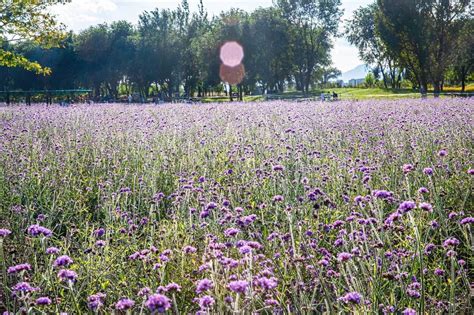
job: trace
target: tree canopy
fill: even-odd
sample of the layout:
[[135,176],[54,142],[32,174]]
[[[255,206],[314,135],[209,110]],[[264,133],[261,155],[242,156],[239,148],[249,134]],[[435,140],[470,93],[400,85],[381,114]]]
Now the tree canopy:
[[473,31],[469,0],[378,0],[372,4],[358,9],[347,23],[345,32],[348,40],[358,48],[361,59],[377,68],[376,73],[381,72],[386,86],[390,84],[396,88],[403,73],[419,87],[422,92],[426,92],[429,84],[433,86],[435,94],[440,92],[449,69],[454,67],[462,84],[464,91],[464,82],[472,67],[472,58],[468,57],[472,54],[472,35]]
[[[275,0],[273,6],[248,12],[237,9],[231,9],[209,18],[202,0],[194,12],[185,0],[175,9],[156,9],[140,14],[137,25],[122,21],[92,26],[76,34],[66,31],[47,10],[49,5],[68,1],[8,1],[0,3],[0,89],[9,90],[83,88],[92,89],[97,99],[116,99],[121,95],[139,94],[143,98],[153,97],[168,98],[178,94],[189,96],[203,96],[229,89],[240,94],[281,92],[286,88],[293,88],[308,94],[311,88],[326,85],[340,76],[340,71],[332,66],[331,53],[334,39],[342,34],[338,32],[342,12],[340,0]],[[436,93],[441,91],[446,80],[458,83],[463,86],[472,74],[473,22],[469,12],[469,0],[375,0],[372,4],[359,8],[345,25],[344,34],[350,43],[358,48],[360,58],[372,68],[371,84],[376,84],[381,75],[385,87],[398,88],[408,80],[423,93],[432,85]],[[228,42],[237,42],[244,51],[242,63],[236,67],[222,65],[219,54],[221,47]]]
[[22,0],[3,0],[0,4],[0,65],[8,67],[20,67],[41,74],[48,74],[52,71],[46,67],[42,67],[38,62],[32,61],[25,57],[8,49],[11,44],[16,44],[26,42],[30,42],[44,48],[48,48],[57,47],[61,41],[65,38],[64,26],[58,23],[53,15],[46,10],[48,6],[67,3],[69,0],[30,1]]

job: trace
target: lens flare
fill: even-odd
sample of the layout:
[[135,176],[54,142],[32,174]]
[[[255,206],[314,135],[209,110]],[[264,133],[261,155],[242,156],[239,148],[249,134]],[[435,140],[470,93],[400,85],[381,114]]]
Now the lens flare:
[[242,61],[244,57],[244,51],[242,46],[238,43],[234,41],[230,41],[228,42],[227,42],[221,47],[220,52],[220,58],[223,64],[230,67],[235,67],[239,65]]
[[221,64],[220,69],[220,77],[222,81],[226,82],[231,85],[235,85],[240,83],[244,78],[245,74],[245,68],[243,64],[240,64],[234,67],[230,67],[224,64]]

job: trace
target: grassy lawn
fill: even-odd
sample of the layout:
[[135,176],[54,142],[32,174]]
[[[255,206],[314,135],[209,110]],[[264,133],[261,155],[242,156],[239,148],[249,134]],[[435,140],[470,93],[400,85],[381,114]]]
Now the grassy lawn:
[[[419,98],[419,92],[411,89],[401,89],[397,90],[378,88],[333,88],[323,90],[319,89],[313,90],[306,96],[302,93],[298,91],[290,91],[279,94],[272,94],[267,96],[267,99],[286,99],[309,98],[319,98],[321,92],[335,92],[338,94],[340,99],[347,100],[383,99]],[[202,99],[202,102],[206,103],[213,102],[228,102],[229,98],[226,96],[220,96],[218,97],[211,97]],[[262,101],[265,100],[265,96],[261,95],[256,95],[252,96],[244,96],[244,102]],[[461,87],[448,87],[444,89],[444,93],[453,93],[461,92]],[[474,84],[470,84],[466,86],[466,92],[474,93]]]

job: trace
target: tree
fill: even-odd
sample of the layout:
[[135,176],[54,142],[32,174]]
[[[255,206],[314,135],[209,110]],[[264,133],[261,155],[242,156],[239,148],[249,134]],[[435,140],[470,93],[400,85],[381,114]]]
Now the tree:
[[303,92],[308,93],[309,87],[313,80],[313,76],[318,67],[328,66],[330,63],[330,50],[332,46],[331,37],[337,34],[339,22],[342,12],[340,9],[341,0],[277,0],[276,3],[289,23],[289,30],[292,41],[291,43],[294,68],[294,74],[297,86]]
[[143,94],[146,98],[149,93],[148,88],[150,83],[154,83],[159,86],[161,91],[165,92],[171,97],[173,92],[178,92],[180,83],[180,67],[181,53],[177,25],[180,21],[177,17],[176,12],[169,10],[159,10],[157,9],[152,11],[143,13],[139,19],[138,31],[140,38],[140,54],[139,58],[144,58],[137,63],[143,67],[137,71],[143,71],[143,75],[149,79],[144,82],[149,84],[143,87]]
[[389,85],[393,88],[400,87],[401,76],[403,69],[399,66],[397,57],[389,50],[380,37],[376,28],[376,17],[378,13],[378,5],[374,3],[364,7],[361,7],[354,12],[352,19],[348,20],[345,26],[345,33],[347,40],[358,48],[361,60],[377,69],[377,73],[381,73],[384,86],[387,89]]
[[382,40],[389,50],[394,53],[403,65],[411,72],[418,82],[422,93],[428,90],[428,82],[433,85],[435,96],[439,95],[446,70],[450,64],[450,58],[464,20],[468,18],[468,9],[470,0],[378,0],[378,11],[376,19],[377,29]]
[[260,8],[253,12],[250,17],[250,31],[246,41],[246,46],[252,48],[250,52],[252,53],[251,57],[247,59],[246,65],[248,70],[255,81],[261,85],[263,91],[272,90],[283,90],[285,80],[289,77],[292,69],[290,53],[290,36],[288,32],[288,23],[283,17],[280,10],[276,8],[271,7],[269,8]]
[[[1,47],[5,47],[4,42],[10,43],[32,42],[44,48],[48,48],[57,47],[65,37],[63,30],[64,26],[58,23],[53,15],[46,11],[48,7],[55,4],[63,4],[69,2],[69,0],[34,1],[18,0],[3,0],[0,4],[0,41]],[[0,47],[0,66],[13,67],[20,67],[41,74],[50,74],[51,70],[11,50],[6,50]]]
[[326,84],[332,79],[337,79],[340,75],[341,77],[342,72],[338,69],[334,67],[328,67],[322,69],[322,84]]
[[371,88],[375,85],[376,81],[374,74],[371,72],[369,72],[366,76],[364,80],[365,85],[370,88]]
[[452,58],[453,62],[452,69],[457,83],[461,84],[461,91],[464,92],[466,84],[467,77],[473,72],[474,68],[474,31],[474,20],[469,18],[465,23],[458,39],[453,50]]

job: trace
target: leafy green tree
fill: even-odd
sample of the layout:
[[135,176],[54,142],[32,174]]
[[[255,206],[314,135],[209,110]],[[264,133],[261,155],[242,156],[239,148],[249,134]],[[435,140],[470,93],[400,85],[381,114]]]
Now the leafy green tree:
[[450,64],[450,59],[462,26],[469,15],[468,9],[470,0],[377,0],[378,10],[376,21],[377,27],[380,37],[391,53],[395,54],[402,64],[412,73],[419,85],[422,93],[427,91],[428,83],[432,84],[436,96],[441,90],[443,80],[447,69]]
[[465,91],[466,83],[468,76],[473,73],[474,69],[474,20],[469,18],[465,23],[458,39],[453,50],[452,61],[452,70],[455,79],[457,83],[461,85],[461,91],[464,92]]
[[370,88],[371,88],[375,85],[376,81],[374,74],[371,72],[369,72],[366,76],[364,80],[365,85]]
[[269,7],[271,8],[259,8],[250,15],[250,31],[247,37],[247,46],[252,46],[251,57],[247,59],[246,65],[248,70],[255,79],[261,86],[263,91],[270,90],[283,90],[285,81],[290,75],[292,69],[290,53],[290,36],[288,32],[288,23],[283,17],[279,8]]
[[277,0],[276,3],[278,8],[282,11],[283,15],[288,21],[290,26],[289,31],[291,40],[292,58],[292,63],[294,66],[294,76],[298,88],[308,94],[310,84],[312,83],[314,74],[319,67],[329,66],[331,62],[329,53],[332,46],[332,42],[331,37],[337,35],[338,27],[342,12],[340,8],[341,0]]
[[342,72],[338,69],[334,67],[327,67],[322,69],[322,84],[326,84],[332,79],[337,79],[340,75],[341,77]]
[[[143,66],[139,68],[134,69],[140,72],[149,80],[159,86],[160,90],[170,96],[172,96],[173,92],[178,92],[180,82],[179,77],[181,53],[179,39],[176,26],[177,19],[176,12],[169,10],[161,10],[157,9],[149,12],[145,12],[140,16],[138,28],[141,44],[138,65]],[[145,96],[149,94],[148,86],[141,87]]]
[[65,37],[64,31],[64,26],[58,23],[53,15],[47,11],[48,7],[55,4],[63,4],[70,1],[67,0],[32,1],[22,0],[1,0],[0,5],[0,65],[8,67],[21,67],[27,70],[46,75],[51,73],[50,69],[42,66],[37,62],[29,60],[28,58],[11,50],[6,50],[5,42],[12,44],[13,43],[32,42],[44,48],[48,48],[57,47]]
[[355,11],[352,18],[348,20],[345,26],[345,33],[346,37],[350,43],[358,48],[361,60],[377,69],[377,73],[382,74],[383,83],[385,88],[389,88],[389,84],[393,88],[399,87],[403,70],[399,65],[397,57],[389,50],[380,37],[376,28],[376,18],[378,11],[378,7],[377,2],[364,7],[361,7]]

